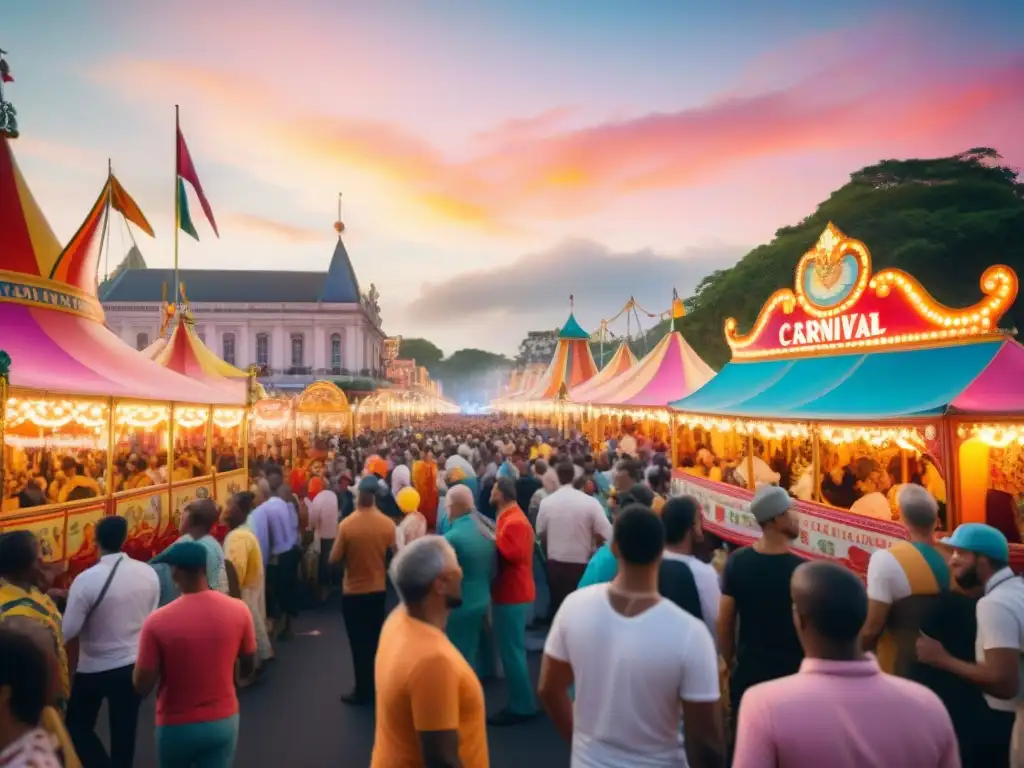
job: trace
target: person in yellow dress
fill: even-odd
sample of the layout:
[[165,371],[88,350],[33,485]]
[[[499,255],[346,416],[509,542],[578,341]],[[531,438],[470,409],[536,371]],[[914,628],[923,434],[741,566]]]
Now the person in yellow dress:
[[[261,665],[273,658],[274,653],[267,629],[265,590],[265,573],[262,553],[258,538],[248,524],[248,517],[255,504],[255,495],[250,491],[235,493],[228,501],[222,518],[229,530],[224,542],[225,559],[233,566],[242,600],[252,613],[257,643],[257,672]],[[244,685],[252,682],[243,680]]]
[[61,463],[61,468],[66,480],[59,490],[57,497],[59,503],[67,502],[71,492],[79,488],[86,489],[85,493],[95,497],[100,495],[100,489],[96,480],[78,472],[78,463],[74,457],[66,456]]
[[136,458],[130,462],[131,473],[124,483],[124,490],[135,490],[154,485],[152,478],[147,473],[148,465],[144,458]]

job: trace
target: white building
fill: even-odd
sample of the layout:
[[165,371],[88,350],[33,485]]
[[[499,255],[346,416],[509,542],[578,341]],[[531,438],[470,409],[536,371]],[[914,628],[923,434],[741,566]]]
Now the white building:
[[[243,369],[254,364],[262,368],[261,382],[279,389],[299,389],[319,378],[381,375],[384,338],[375,286],[363,294],[340,236],[327,272],[232,270],[180,270],[178,276],[195,319],[196,332],[209,348],[228,362]],[[140,350],[155,340],[159,332],[165,284],[168,297],[173,296],[174,273],[173,269],[149,269],[136,251],[98,290],[108,325],[126,343]]]

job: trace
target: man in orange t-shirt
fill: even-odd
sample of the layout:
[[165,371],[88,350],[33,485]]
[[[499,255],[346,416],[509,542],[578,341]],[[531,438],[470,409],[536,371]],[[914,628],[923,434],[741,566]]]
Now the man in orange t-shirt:
[[359,483],[355,510],[340,523],[329,558],[329,564],[345,563],[342,590],[342,611],[351,651],[355,683],[354,691],[341,697],[343,703],[358,706],[371,704],[374,696],[374,661],[386,613],[386,557],[395,544],[396,524],[376,507],[379,480],[370,474]]
[[450,611],[461,603],[461,570],[454,550],[444,538],[431,535],[417,539],[401,550],[391,565],[391,577],[403,602],[385,621],[376,660],[376,726],[371,768],[413,768],[429,765],[459,765],[465,768],[489,768],[483,691],[475,672],[443,632]]

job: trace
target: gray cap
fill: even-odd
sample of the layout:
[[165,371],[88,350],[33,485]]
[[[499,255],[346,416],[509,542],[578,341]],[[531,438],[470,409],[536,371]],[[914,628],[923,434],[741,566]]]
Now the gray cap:
[[787,491],[778,486],[770,485],[761,485],[757,489],[750,503],[749,508],[758,524],[764,524],[784,514],[792,505],[792,500]]

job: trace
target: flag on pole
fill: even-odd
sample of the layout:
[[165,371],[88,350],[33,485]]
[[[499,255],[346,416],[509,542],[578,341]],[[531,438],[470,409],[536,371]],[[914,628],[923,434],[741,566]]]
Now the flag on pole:
[[219,238],[219,233],[210,204],[204,192],[184,138],[179,126],[177,133],[177,156],[178,196],[179,200],[178,213],[178,227],[195,239],[200,240],[190,214],[184,182],[188,182],[194,190],[206,217],[215,234]]
[[673,288],[672,313],[672,319],[678,319],[684,317],[686,313],[685,310],[685,306],[683,302],[680,298],[675,288]]
[[115,177],[110,175],[110,204],[112,208],[122,214],[126,220],[134,224],[142,231],[151,237],[155,237],[153,229],[138,205]]
[[10,72],[10,68],[8,62],[3,57],[4,51],[0,50],[0,82],[5,83],[13,83],[14,79]]

